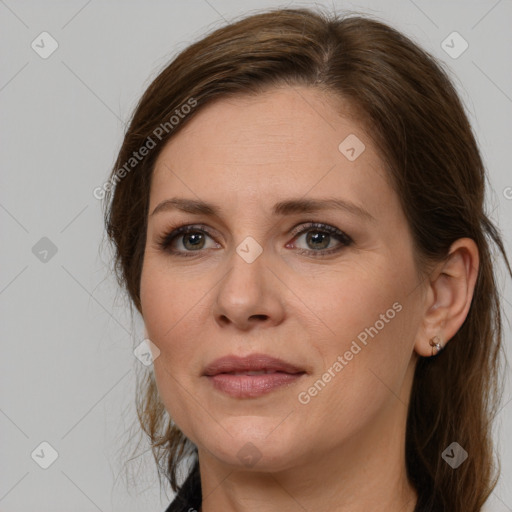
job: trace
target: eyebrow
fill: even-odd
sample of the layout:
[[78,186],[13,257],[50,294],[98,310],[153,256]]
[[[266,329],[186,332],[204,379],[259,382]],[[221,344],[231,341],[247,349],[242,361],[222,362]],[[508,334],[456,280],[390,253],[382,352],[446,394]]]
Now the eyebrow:
[[[375,223],[376,219],[364,208],[349,201],[337,198],[313,199],[290,199],[276,203],[273,208],[273,216],[283,216],[301,213],[310,213],[332,209],[341,210],[353,215]],[[157,205],[151,214],[153,216],[159,213],[167,211],[177,210],[192,214],[221,217],[222,213],[222,209],[218,206],[200,200],[180,198],[171,198],[163,201]]]

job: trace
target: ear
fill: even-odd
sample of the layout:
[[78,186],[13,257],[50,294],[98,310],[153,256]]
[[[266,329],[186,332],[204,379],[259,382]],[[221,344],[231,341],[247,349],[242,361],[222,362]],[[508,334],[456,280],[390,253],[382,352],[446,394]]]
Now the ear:
[[439,338],[433,342],[440,342],[444,348],[449,340],[455,335],[466,319],[472,300],[479,267],[479,254],[477,244],[470,238],[461,238],[453,243],[446,259],[441,262],[430,275],[425,296],[423,321],[417,334],[414,349],[420,356],[429,357],[433,355],[433,351],[430,341],[434,336]]

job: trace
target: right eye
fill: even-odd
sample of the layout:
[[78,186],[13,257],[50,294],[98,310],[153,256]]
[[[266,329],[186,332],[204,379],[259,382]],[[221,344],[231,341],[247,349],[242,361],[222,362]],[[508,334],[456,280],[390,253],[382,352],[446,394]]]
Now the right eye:
[[[205,246],[207,238],[212,238],[206,226],[186,225],[168,231],[158,239],[158,246],[164,251],[177,256],[193,256],[195,252],[200,252],[202,249],[209,248]],[[220,244],[216,244],[213,248],[218,248]],[[182,248],[176,248],[176,245],[184,247]]]

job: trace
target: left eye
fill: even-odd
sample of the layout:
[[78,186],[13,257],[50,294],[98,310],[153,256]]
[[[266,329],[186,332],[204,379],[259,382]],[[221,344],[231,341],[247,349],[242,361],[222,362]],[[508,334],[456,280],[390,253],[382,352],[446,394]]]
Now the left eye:
[[[300,249],[300,252],[319,253],[314,255],[319,255],[330,254],[339,250],[343,247],[351,245],[352,239],[347,235],[333,226],[321,224],[313,224],[300,231],[294,240],[299,240],[300,238],[305,237],[306,249]],[[334,240],[337,240],[338,242],[333,249],[328,250]]]

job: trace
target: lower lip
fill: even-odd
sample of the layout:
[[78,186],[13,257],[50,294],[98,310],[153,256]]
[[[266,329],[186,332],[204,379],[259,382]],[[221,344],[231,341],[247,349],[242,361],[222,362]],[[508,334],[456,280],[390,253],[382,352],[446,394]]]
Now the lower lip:
[[294,383],[300,379],[304,373],[291,374],[285,373],[278,372],[274,373],[253,375],[235,375],[224,373],[207,377],[216,389],[236,398],[251,398],[260,396],[266,394],[283,386]]

